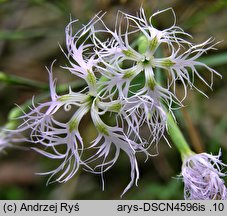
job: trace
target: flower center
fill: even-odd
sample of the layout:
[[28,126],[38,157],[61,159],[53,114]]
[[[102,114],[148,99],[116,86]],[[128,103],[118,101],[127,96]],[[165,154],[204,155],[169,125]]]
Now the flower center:
[[145,54],[142,60],[143,65],[146,66],[150,65],[150,66],[154,67],[154,56],[153,55]]

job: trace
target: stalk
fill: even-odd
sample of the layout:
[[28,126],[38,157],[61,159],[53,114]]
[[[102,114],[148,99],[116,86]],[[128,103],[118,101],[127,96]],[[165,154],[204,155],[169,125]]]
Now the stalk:
[[181,155],[182,161],[184,161],[184,158],[192,154],[193,154],[193,152],[190,148],[184,136],[181,131],[176,122],[173,118],[170,113],[169,113],[167,117],[167,130],[170,137],[176,147],[180,153]]

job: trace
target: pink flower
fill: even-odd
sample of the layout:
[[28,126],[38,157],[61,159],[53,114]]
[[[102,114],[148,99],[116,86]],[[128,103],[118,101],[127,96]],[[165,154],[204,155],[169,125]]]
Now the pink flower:
[[227,199],[227,191],[224,180],[221,178],[227,176],[222,170],[225,165],[220,161],[221,151],[216,156],[205,153],[198,154],[194,154],[186,158],[185,159],[182,166],[182,171],[181,175],[183,176],[184,186],[184,193],[185,199],[194,200],[213,200],[211,199],[223,200]]

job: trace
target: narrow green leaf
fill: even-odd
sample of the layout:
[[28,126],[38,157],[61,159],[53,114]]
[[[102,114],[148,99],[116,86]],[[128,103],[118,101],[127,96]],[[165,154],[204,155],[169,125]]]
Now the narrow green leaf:
[[12,85],[20,85],[35,88],[44,90],[48,90],[49,88],[48,84],[41,82],[33,80],[32,80],[25,78],[14,75],[10,75],[0,71],[0,82],[3,82]]
[[227,63],[227,52],[219,54],[217,54],[205,57],[199,58],[199,62],[200,61],[206,64],[211,67],[215,66],[226,65]]

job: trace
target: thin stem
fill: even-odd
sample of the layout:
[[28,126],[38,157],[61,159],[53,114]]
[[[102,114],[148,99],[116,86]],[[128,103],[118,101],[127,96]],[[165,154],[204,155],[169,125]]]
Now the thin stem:
[[35,88],[44,90],[48,90],[49,89],[48,84],[41,82],[36,81],[14,75],[4,74],[6,73],[0,72],[0,82],[2,82],[13,85],[19,85]]
[[174,144],[176,146],[180,153],[183,161],[186,156],[193,154],[193,153],[183,135],[176,122],[171,115],[172,114],[168,114],[168,115],[167,121],[168,133]]
[[[13,85],[20,85],[35,88],[45,90],[49,90],[49,85],[46,83],[41,82],[29,79],[14,75],[9,75],[3,72],[0,72],[0,82],[2,82]],[[76,81],[69,83],[65,84],[61,84],[58,86],[57,87],[57,92],[60,93],[64,92],[68,90],[69,86],[71,86],[71,88],[79,88],[84,86],[85,84],[85,82],[80,80],[76,80]]]

